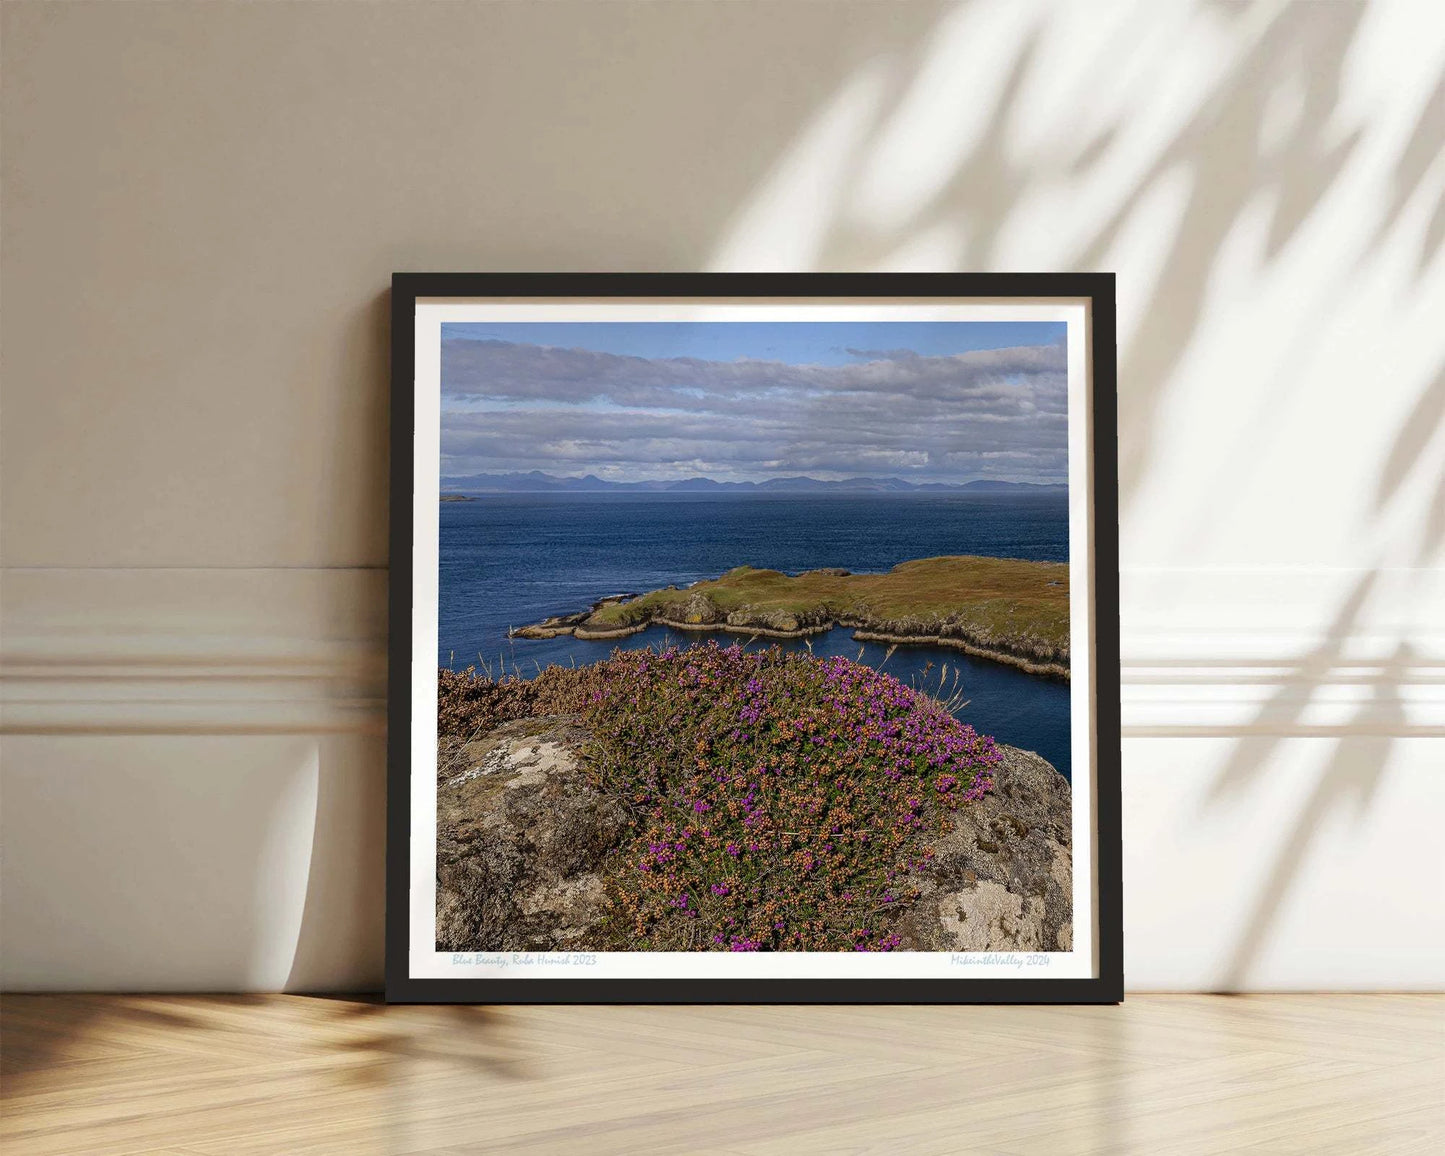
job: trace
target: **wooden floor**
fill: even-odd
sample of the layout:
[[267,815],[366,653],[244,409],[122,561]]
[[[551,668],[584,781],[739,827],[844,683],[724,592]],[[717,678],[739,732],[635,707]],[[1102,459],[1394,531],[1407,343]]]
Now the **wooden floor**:
[[394,1008],[351,998],[12,996],[4,999],[0,1035],[4,1077],[0,1149],[6,1156],[326,1154],[603,1153],[1048,1153],[1445,1153],[1445,998],[1419,996],[1131,997],[1122,1008]]

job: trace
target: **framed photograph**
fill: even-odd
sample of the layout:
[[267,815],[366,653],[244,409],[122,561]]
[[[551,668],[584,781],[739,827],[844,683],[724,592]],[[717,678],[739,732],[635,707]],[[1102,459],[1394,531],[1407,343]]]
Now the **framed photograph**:
[[1116,1002],[1122,998],[1114,276],[1106,274],[398,274],[394,276],[390,640],[387,997],[393,1001],[697,1003]]

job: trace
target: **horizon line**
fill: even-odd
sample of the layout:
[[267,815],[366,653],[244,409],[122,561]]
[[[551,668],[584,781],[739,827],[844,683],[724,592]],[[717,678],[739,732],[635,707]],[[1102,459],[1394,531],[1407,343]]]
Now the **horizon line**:
[[979,476],[961,480],[924,479],[912,480],[894,475],[852,474],[839,478],[821,478],[805,473],[781,473],[758,479],[721,479],[702,474],[693,474],[682,477],[606,478],[592,472],[580,474],[555,474],[535,468],[530,470],[483,471],[467,474],[442,474],[440,480],[466,481],[472,479],[523,479],[532,477],[557,482],[591,481],[606,485],[671,485],[694,482],[706,482],[717,485],[765,485],[773,482],[792,481],[810,482],[822,485],[836,485],[852,482],[864,482],[876,484],[896,483],[908,486],[939,486],[956,487],[984,483],[1047,487],[1067,487],[1067,478],[1056,481],[1023,480],[1018,478]]

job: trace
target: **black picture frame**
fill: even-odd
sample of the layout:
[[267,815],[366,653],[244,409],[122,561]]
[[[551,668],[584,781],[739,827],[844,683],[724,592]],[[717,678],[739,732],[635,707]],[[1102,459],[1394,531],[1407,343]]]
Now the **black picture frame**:
[[[1116,331],[1115,280],[1113,273],[698,273],[401,273],[393,274],[391,294],[391,431],[386,948],[386,999],[403,1003],[840,1004],[1111,1004],[1123,999],[1121,825]],[[410,905],[412,581],[416,307],[421,298],[941,298],[981,302],[1025,300],[1087,302],[1092,403],[1090,408],[1093,653],[1084,657],[1093,667],[1097,975],[1091,978],[759,979],[415,978],[408,967]]]

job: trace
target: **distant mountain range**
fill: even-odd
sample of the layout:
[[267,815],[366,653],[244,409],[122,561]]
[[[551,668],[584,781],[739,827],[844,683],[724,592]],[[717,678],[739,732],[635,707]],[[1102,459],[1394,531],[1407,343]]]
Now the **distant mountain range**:
[[481,474],[441,478],[442,491],[470,494],[488,493],[605,492],[740,493],[924,493],[969,492],[1062,493],[1068,489],[1064,484],[1038,484],[981,479],[961,484],[913,483],[897,478],[858,477],[834,481],[824,481],[805,476],[776,478],[761,482],[722,482],[702,477],[668,481],[610,482],[589,474],[581,478],[557,477],[537,470],[525,473]]

